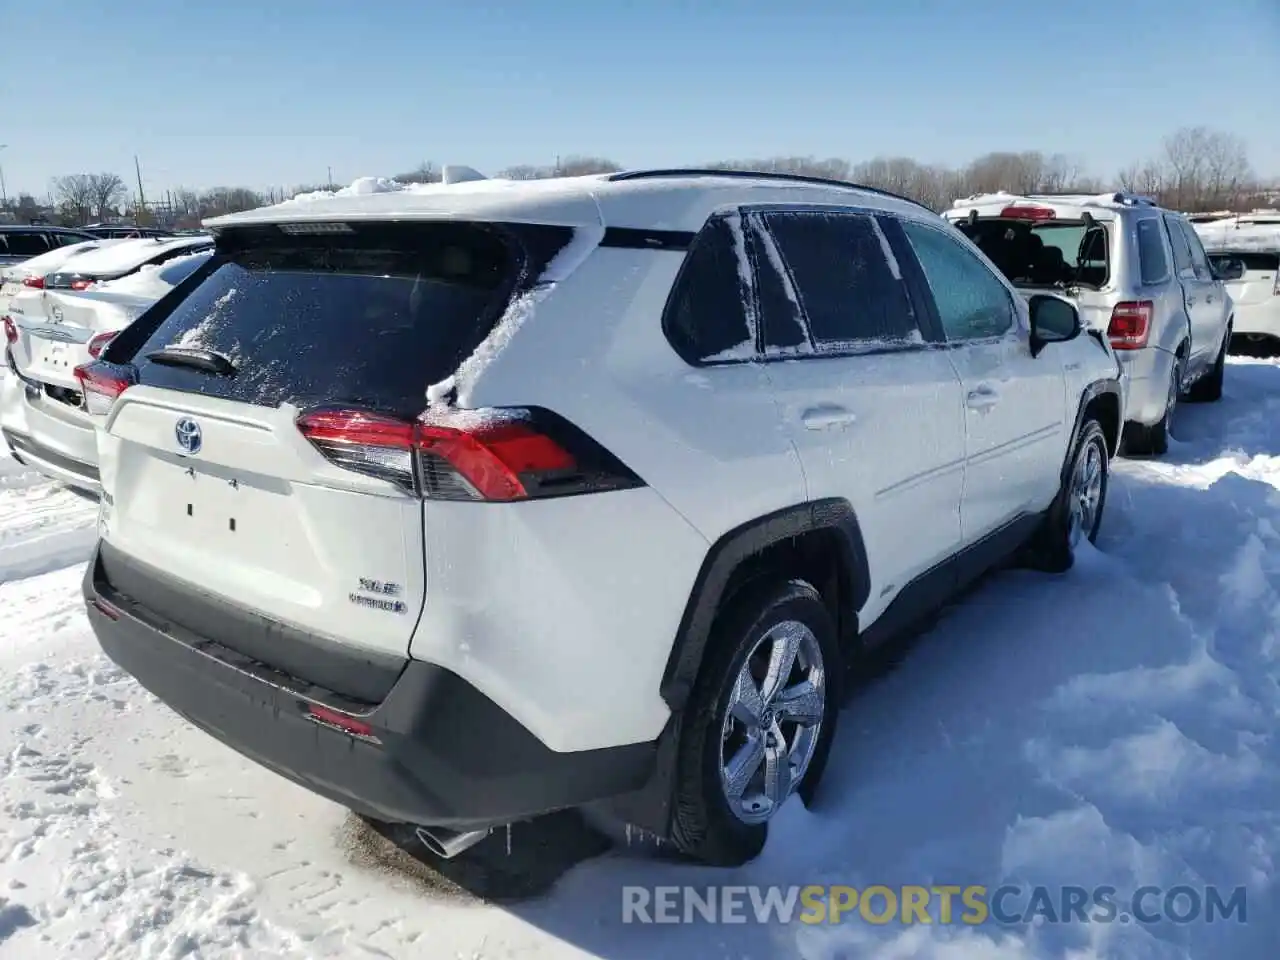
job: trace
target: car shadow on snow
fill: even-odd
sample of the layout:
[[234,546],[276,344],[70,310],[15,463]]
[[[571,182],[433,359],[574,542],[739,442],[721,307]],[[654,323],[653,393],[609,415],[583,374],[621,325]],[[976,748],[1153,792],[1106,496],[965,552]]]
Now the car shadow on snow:
[[1181,466],[1199,464],[1226,454],[1242,455],[1247,458],[1258,456],[1280,456],[1280,363],[1232,358],[1227,367],[1222,399],[1213,403],[1193,403],[1184,401],[1178,406],[1170,449],[1158,461]]
[[1264,655],[1280,599],[1280,565],[1258,550],[1262,538],[1280,542],[1280,503],[1270,485],[1230,473],[1204,490],[1121,473],[1114,480],[1100,550],[1088,549],[1062,578],[1015,570],[994,575],[941,615],[933,627],[885,652],[844,709],[823,788],[810,810],[793,800],[777,819],[762,857],[739,870],[704,868],[653,855],[652,846],[613,844],[574,813],[496,833],[454,862],[431,857],[408,831],[386,833],[418,865],[427,886],[446,886],[487,899],[547,933],[607,960],[648,960],[654,956],[853,957],[894,939],[901,955],[927,956],[930,941],[968,939],[994,948],[1004,933],[1021,932],[1042,956],[1092,948],[1104,956],[1155,955],[1197,947],[1222,956],[1267,955],[1278,929],[1255,907],[1253,925],[994,928],[871,926],[855,918],[837,926],[623,922],[624,887],[841,884],[1029,884],[1133,887],[1147,882],[1243,884],[1241,861],[1263,856],[1274,841],[1274,798],[1280,795],[1280,747],[1273,735],[1280,695]]

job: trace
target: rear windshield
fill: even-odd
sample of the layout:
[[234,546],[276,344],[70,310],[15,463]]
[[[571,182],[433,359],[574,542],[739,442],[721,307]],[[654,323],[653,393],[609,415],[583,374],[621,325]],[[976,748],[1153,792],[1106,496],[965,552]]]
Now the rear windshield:
[[[301,407],[322,403],[353,404],[404,416],[420,414],[428,385],[447,379],[493,328],[514,292],[573,236],[571,229],[558,227],[513,228],[452,222],[445,224],[389,224],[353,226],[347,234],[290,236],[273,227],[222,238],[211,272],[150,331],[132,354],[143,384],[273,407],[286,402]],[[148,360],[146,355],[172,345],[210,350],[231,360],[235,373],[224,375]],[[113,351],[112,361],[125,359]]]
[[1280,252],[1275,253],[1263,252],[1240,252],[1214,251],[1210,256],[1216,267],[1232,260],[1243,261],[1246,272],[1274,272],[1280,269]]
[[1075,286],[1102,287],[1110,280],[1109,233],[1105,224],[1066,220],[1034,221],[988,218],[971,223],[964,219],[955,223],[1015,285],[1027,287],[1062,287]]

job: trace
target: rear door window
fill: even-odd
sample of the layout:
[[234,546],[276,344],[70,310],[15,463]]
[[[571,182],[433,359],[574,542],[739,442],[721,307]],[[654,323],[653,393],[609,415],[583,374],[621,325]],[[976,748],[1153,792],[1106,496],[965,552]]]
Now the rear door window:
[[9,231],[5,233],[9,255],[14,256],[34,257],[48,252],[51,248],[47,237],[43,232],[29,231]]
[[1178,276],[1183,277],[1193,276],[1196,271],[1191,249],[1186,236],[1181,227],[1180,220],[1166,215],[1164,219],[1173,251],[1174,265]]
[[762,213],[761,221],[780,256],[780,263],[761,264],[762,269],[781,270],[770,301],[785,321],[769,325],[779,330],[769,338],[780,346],[790,343],[799,346],[806,330],[817,349],[826,352],[846,352],[923,342],[909,295],[890,246],[871,215],[804,211]]
[[1179,218],[1176,222],[1186,238],[1192,261],[1197,277],[1202,280],[1211,281],[1215,279],[1208,257],[1198,236],[1193,227],[1186,221]]
[[[112,356],[115,362],[132,356],[142,384],[267,406],[342,403],[412,418],[424,409],[427,385],[447,379],[493,328],[528,270],[535,277],[572,236],[570,227],[497,227],[450,221],[443,224],[378,224],[354,226],[344,234],[289,236],[273,227],[230,234],[221,241],[217,264],[199,286],[132,339]],[[147,358],[168,346],[205,349],[230,360],[235,373],[223,376]]]
[[1170,267],[1163,236],[1158,220],[1151,218],[1138,221],[1136,231],[1141,282],[1148,285],[1159,284],[1169,279]]

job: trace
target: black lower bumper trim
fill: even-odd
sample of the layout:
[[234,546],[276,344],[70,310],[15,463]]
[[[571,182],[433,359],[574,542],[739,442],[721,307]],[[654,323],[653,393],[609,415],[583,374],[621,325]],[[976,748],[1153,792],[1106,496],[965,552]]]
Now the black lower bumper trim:
[[305,718],[308,703],[321,702],[264,665],[260,673],[222,654],[231,652],[176,629],[164,629],[106,582],[96,553],[83,581],[89,619],[105,653],[175,711],[246,756],[329,799],[375,819],[463,830],[489,827],[624,794],[642,787],[654,769],[657,745],[649,743],[570,753],[553,752],[508,714],[456,674],[425,662],[410,661],[385,699],[361,718],[371,725],[379,743],[362,740]]

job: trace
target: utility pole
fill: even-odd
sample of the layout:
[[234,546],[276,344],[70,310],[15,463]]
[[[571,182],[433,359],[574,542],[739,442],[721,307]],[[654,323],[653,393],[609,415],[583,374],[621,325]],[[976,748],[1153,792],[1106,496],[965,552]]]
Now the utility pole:
[[[0,207],[7,207],[8,203],[2,166],[0,166]],[[8,144],[0,144],[0,151],[6,148]]]
[[[146,204],[142,178],[139,161],[137,155],[135,155],[135,169],[137,178],[139,202],[139,210],[145,217]],[[135,215],[135,220],[138,218]]]
[[331,192],[333,189],[333,181],[332,168],[330,165],[327,169],[328,173],[328,187]]

